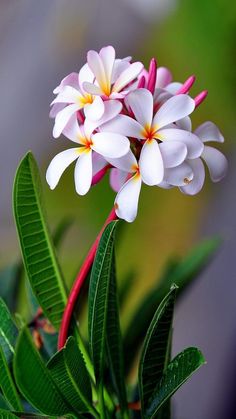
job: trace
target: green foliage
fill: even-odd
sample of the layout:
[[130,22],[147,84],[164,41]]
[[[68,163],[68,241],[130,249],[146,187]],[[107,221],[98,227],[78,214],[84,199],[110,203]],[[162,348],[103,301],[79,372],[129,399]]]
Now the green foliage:
[[28,153],[21,162],[17,171],[14,186],[14,212],[25,268],[33,290],[38,301],[45,313],[56,329],[58,329],[60,324],[66,301],[66,293],[62,276],[57,260],[49,231],[47,225],[44,207],[42,200],[42,193],[39,173],[37,165],[32,154]]
[[18,333],[17,328],[8,309],[8,308],[2,299],[1,297],[0,299],[0,346],[4,355],[6,359],[7,363],[10,363],[12,359],[14,353],[14,349],[16,338]]
[[16,388],[11,375],[10,370],[5,357],[1,345],[0,348],[0,387],[6,399],[9,404],[14,410],[18,410],[21,411],[22,407],[19,396],[18,396]]

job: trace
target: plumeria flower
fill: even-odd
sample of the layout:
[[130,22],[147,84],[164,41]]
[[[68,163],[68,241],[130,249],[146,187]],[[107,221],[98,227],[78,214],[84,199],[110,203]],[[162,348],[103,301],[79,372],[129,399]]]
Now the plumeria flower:
[[61,152],[54,157],[47,170],[46,177],[48,184],[52,190],[57,186],[61,176],[65,170],[73,161],[77,160],[74,175],[76,190],[78,194],[83,195],[87,193],[91,186],[93,173],[93,159],[96,171],[99,163],[93,157],[94,152],[106,158],[118,158],[124,155],[129,151],[130,145],[129,141],[126,137],[115,132],[94,132],[98,125],[105,122],[119,113],[121,109],[121,103],[114,101],[110,101],[105,104],[105,110],[103,118],[95,122],[85,118],[84,126],[79,126],[78,122],[75,116],[71,118],[63,132],[67,138],[78,144],[78,147],[69,149]]
[[193,100],[186,95],[179,95],[171,98],[161,106],[161,107],[153,116],[153,95],[146,89],[139,89],[129,94],[126,99],[127,107],[131,109],[136,119],[123,115],[119,115],[113,120],[101,127],[101,130],[116,132],[126,136],[138,139],[142,146],[139,161],[139,168],[143,180],[148,186],[156,185],[163,181],[165,166],[172,167],[179,166],[186,158],[194,158],[199,157],[203,149],[202,143],[197,136],[187,131],[177,128],[167,127],[172,123],[179,120],[190,114],[194,109],[195,105]]
[[90,94],[107,99],[119,99],[124,97],[129,91],[123,89],[136,78],[143,69],[143,63],[137,62],[130,64],[127,59],[116,61],[115,56],[115,51],[112,46],[108,46],[101,49],[99,53],[93,50],[90,50],[87,55],[87,61],[90,69],[95,77],[94,83],[87,81],[83,83],[83,88]]

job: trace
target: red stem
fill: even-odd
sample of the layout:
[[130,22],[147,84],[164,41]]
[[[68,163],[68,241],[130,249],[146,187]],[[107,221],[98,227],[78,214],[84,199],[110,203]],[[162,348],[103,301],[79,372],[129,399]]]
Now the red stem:
[[61,349],[65,344],[66,340],[68,336],[68,332],[72,316],[77,299],[81,289],[88,274],[93,263],[98,245],[99,241],[104,230],[107,225],[110,222],[118,218],[115,212],[115,209],[113,208],[105,222],[105,223],[95,241],[91,247],[83,264],[76,278],[72,288],[64,311],[62,320],[59,332],[58,341],[58,349]]

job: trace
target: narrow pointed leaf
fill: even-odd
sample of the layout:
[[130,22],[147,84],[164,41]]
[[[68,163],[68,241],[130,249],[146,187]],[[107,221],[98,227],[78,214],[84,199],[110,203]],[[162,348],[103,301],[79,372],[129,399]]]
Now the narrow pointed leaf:
[[0,298],[0,347],[1,347],[7,363],[10,363],[13,357],[14,352],[14,348],[18,332],[17,328],[13,320],[8,308],[2,298]]
[[8,402],[11,407],[15,410],[17,410],[21,411],[22,407],[21,402],[14,383],[3,351],[0,345],[0,387],[4,396]]
[[58,329],[60,324],[66,301],[66,293],[62,276],[57,260],[49,231],[47,225],[43,203],[40,177],[37,165],[31,152],[29,152],[22,160],[17,171],[14,186],[14,212],[25,268],[33,290],[38,301],[44,312],[56,329]]
[[73,337],[70,337],[67,342],[64,348],[55,354],[50,360],[47,365],[47,367],[61,392],[67,401],[73,406],[77,413],[93,411],[91,385],[89,377],[82,354],[81,354],[80,350]]
[[145,338],[140,361],[139,370],[139,384],[141,401],[142,411],[145,411],[148,405],[149,398],[150,398],[156,385],[161,378],[165,370],[165,368],[169,360],[169,355],[170,349],[169,344],[172,331],[172,325],[174,306],[176,295],[176,286],[173,286],[171,290],[161,303],[155,313],[148,330]]
[[11,412],[6,410],[0,409],[0,418],[3,419],[16,419],[19,417],[15,415]]
[[168,292],[172,284],[174,283],[179,287],[177,299],[178,299],[194,279],[195,280],[200,273],[210,260],[217,250],[221,242],[218,238],[214,238],[205,240],[197,246],[182,260],[178,261],[174,261],[168,264],[161,279],[153,289],[147,295],[138,307],[125,332],[124,341],[125,365],[128,372],[132,364],[132,360],[134,357],[134,352],[138,350],[144,336],[157,307]]
[[29,332],[26,328],[23,328],[17,340],[16,349],[13,366],[14,366],[14,374],[17,385],[24,396],[34,407],[43,413],[51,415],[61,415],[74,412],[73,408],[66,402],[55,383],[51,374],[44,364],[43,361],[34,345]]
[[100,240],[95,258],[91,274],[89,293],[89,311],[88,322],[90,347],[94,368],[95,375],[97,382],[101,382],[103,379],[105,354],[106,330],[107,326],[108,310],[109,289],[110,285],[112,269],[112,263],[114,240],[114,235],[117,222],[111,222],[105,229]]
[[204,358],[201,352],[196,348],[188,348],[176,356],[168,366],[165,373],[153,392],[152,396],[149,402],[149,405],[144,415],[144,419],[150,419],[155,418],[159,410],[163,405],[178,389],[194,372],[202,366],[205,362]]
[[124,366],[123,364],[124,360],[123,347],[121,337],[119,314],[118,305],[118,301],[116,279],[116,271],[115,262],[114,247],[112,253],[112,261],[110,279],[109,293],[108,298],[108,314],[107,331],[106,335],[107,339],[107,351],[109,363],[109,367],[120,406],[121,412],[124,412],[127,408],[127,402],[126,389],[124,379]]

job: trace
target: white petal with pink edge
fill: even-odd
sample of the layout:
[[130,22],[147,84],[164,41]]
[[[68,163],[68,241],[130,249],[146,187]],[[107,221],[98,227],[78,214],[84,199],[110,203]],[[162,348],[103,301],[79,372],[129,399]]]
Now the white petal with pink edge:
[[198,193],[202,188],[204,183],[205,177],[205,170],[204,165],[201,159],[197,158],[198,159],[189,160],[188,163],[191,168],[192,168],[193,174],[193,178],[191,182],[187,185],[183,186],[180,187],[180,190],[184,193],[188,195],[194,195]]
[[127,221],[128,222],[133,222],[136,217],[138,208],[138,202],[142,183],[140,175],[136,174],[124,184],[120,191],[119,191],[115,200],[115,210],[118,217]]
[[112,75],[111,83],[113,84],[124,70],[126,70],[130,65],[130,64],[127,60],[123,59],[116,59],[114,65]]
[[84,133],[82,127],[79,126],[76,114],[73,114],[70,119],[66,126],[63,130],[62,132],[66,137],[72,141],[77,143],[82,144],[81,139],[81,137],[84,137]]
[[195,103],[193,99],[186,95],[180,95],[174,96],[166,101],[160,108],[157,112],[155,116],[154,115],[153,125],[157,125],[159,129],[160,128],[185,117],[192,113],[195,107]]
[[160,144],[159,145],[165,169],[166,168],[168,168],[175,167],[181,164],[185,159],[187,155],[187,148],[185,144],[181,142],[175,141],[167,141]]
[[185,116],[187,117],[183,118],[176,122],[176,127],[183,130],[190,131],[191,133],[192,129],[192,124],[191,120],[189,116]]
[[53,105],[52,106],[52,107],[49,114],[50,118],[55,118],[58,112],[59,112],[67,105],[63,103],[57,103]]
[[166,90],[173,95],[177,93],[183,85],[183,83],[175,82],[173,82],[171,83],[166,86],[165,87]]
[[103,95],[103,93],[100,87],[96,85],[89,82],[84,82],[83,84],[83,88],[86,92],[91,94],[94,95],[99,95],[99,96]]
[[79,109],[78,105],[74,104],[67,106],[57,113],[53,130],[53,134],[54,138],[58,138],[68,123],[73,114],[75,114]]
[[111,121],[105,124],[100,127],[101,131],[114,132],[118,133],[122,135],[139,139],[145,138],[143,134],[143,127],[135,120],[125,115],[119,115]]
[[51,189],[54,189],[57,185],[63,173],[66,169],[72,162],[78,158],[82,150],[78,148],[71,148],[60,153],[55,156],[50,163],[46,173],[46,179]]
[[104,107],[104,103],[100,96],[96,96],[91,104],[90,103],[86,105],[85,104],[84,111],[86,118],[88,118],[92,120],[98,120],[103,116],[105,108]]
[[51,105],[55,104],[56,103],[68,103],[68,104],[72,103],[76,103],[82,107],[82,104],[80,104],[80,99],[84,98],[83,97],[80,92],[76,89],[70,86],[65,86],[60,92],[57,96],[52,102]]
[[140,62],[136,62],[131,64],[130,65],[127,69],[123,71],[115,82],[112,89],[113,92],[119,92],[139,75],[143,68],[143,64]]
[[132,173],[137,171],[138,166],[137,161],[134,155],[130,149],[127,154],[126,154],[120,158],[117,159],[107,158],[107,161],[113,166],[119,169],[128,173]]
[[77,89],[79,88],[79,84],[78,73],[74,72],[71,73],[65,77],[64,77],[59,86],[56,87],[53,91],[54,94],[58,94],[64,87],[65,86],[71,86]]
[[165,67],[160,67],[157,69],[156,76],[156,88],[163,88],[169,84],[172,80],[172,75],[169,69]]
[[182,130],[175,128],[168,128],[158,131],[159,138],[164,142],[171,141],[178,141],[182,142],[186,145],[188,153],[187,154],[187,158],[196,158],[200,156],[202,152],[204,147],[203,144],[196,135],[184,130]]
[[167,169],[165,170],[164,181],[168,184],[175,186],[183,186],[191,182],[193,178],[193,171],[191,167],[188,163],[184,162],[182,164],[174,168]]
[[147,89],[141,88],[132,92],[127,96],[125,101],[132,110],[134,114],[137,121],[144,127],[147,125],[149,127],[151,126],[153,115],[153,96]]
[[108,164],[107,160],[106,160],[99,154],[95,152],[93,152],[92,155],[92,160],[93,172],[93,176],[101,170]]
[[127,179],[127,172],[121,170],[116,168],[112,168],[110,174],[110,184],[112,188],[115,192],[119,192],[119,191],[126,181]]
[[86,82],[93,83],[94,79],[94,75],[92,71],[90,69],[87,63],[80,69],[79,74],[79,78],[78,76],[79,81],[79,85],[81,90],[84,91],[83,87],[83,83]]
[[214,141],[221,143],[225,142],[224,141],[224,138],[221,133],[217,126],[213,123],[209,121],[207,121],[199,126],[194,132],[203,142]]
[[76,191],[79,195],[85,195],[88,191],[90,188],[92,180],[92,151],[90,150],[86,150],[86,151],[82,153],[77,162],[75,167],[74,176]]
[[124,155],[128,152],[130,148],[130,144],[128,139],[124,136],[114,133],[100,132],[102,133],[95,133],[92,138],[93,143],[90,147],[97,152],[105,157],[116,158],[122,157]]
[[164,166],[162,157],[158,143],[154,140],[146,141],[141,151],[139,162],[140,172],[143,182],[151,186],[156,185],[161,182],[162,182],[164,174]]
[[[94,50],[90,50],[87,54],[87,62],[97,81],[101,90],[103,90],[107,83],[106,76],[102,60],[99,54],[95,51]],[[84,82],[83,87],[87,90],[85,87],[85,83]]]
[[224,178],[227,172],[228,168],[228,162],[226,158],[223,153],[222,153],[218,150],[212,147],[206,146],[205,145],[202,155],[202,157],[206,163],[208,167],[211,179],[213,182],[217,182]]
[[100,57],[101,57],[105,73],[106,77],[107,83],[109,86],[111,85],[112,75],[115,59],[115,50],[112,46],[109,46],[102,48],[99,53]]

